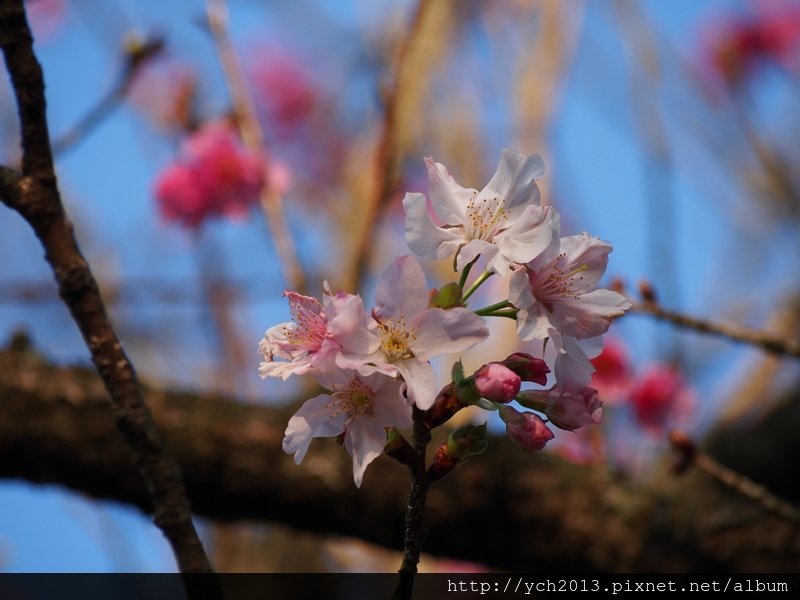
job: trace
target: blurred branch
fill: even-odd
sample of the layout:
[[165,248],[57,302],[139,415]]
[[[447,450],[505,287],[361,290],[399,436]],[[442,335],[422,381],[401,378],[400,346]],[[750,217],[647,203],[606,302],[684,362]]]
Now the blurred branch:
[[411,78],[414,74],[408,66],[408,58],[417,37],[435,0],[418,0],[409,28],[399,47],[393,81],[384,98],[384,109],[380,135],[374,157],[374,173],[372,187],[366,199],[365,211],[366,215],[357,238],[353,260],[344,289],[355,293],[360,287],[367,272],[370,255],[373,249],[380,218],[386,208],[397,185],[400,156],[398,145],[398,116],[399,108],[404,100],[403,96],[411,92],[413,88]]
[[[680,478],[652,475],[644,487],[593,466],[574,466],[547,452],[531,458],[505,438],[492,438],[489,452],[466,463],[428,490],[428,552],[508,569],[607,571],[792,570],[800,557],[796,528],[749,501],[734,495],[701,474],[688,473]],[[290,411],[234,402],[221,397],[145,388],[145,393],[171,450],[184,466],[189,493],[197,513],[216,519],[263,519],[321,533],[349,535],[394,548],[403,535],[403,514],[408,485],[404,466],[380,457],[368,470],[360,491],[352,483],[352,460],[334,440],[315,440],[300,467],[280,447]],[[96,375],[88,369],[53,367],[18,337],[12,348],[0,352],[0,477],[61,485],[96,498],[112,499],[150,510],[150,501],[126,450],[113,429],[104,390]]]
[[52,143],[52,151],[54,155],[59,155],[75,146],[97,127],[119,104],[123,100],[141,67],[161,52],[164,46],[164,41],[158,37],[144,42],[134,41],[126,48],[123,68],[117,78],[117,82],[74,126],[58,137]]
[[800,358],[800,343],[777,337],[761,331],[735,324],[707,321],[663,308],[655,301],[645,301],[635,304],[630,311],[648,315],[684,328],[719,336],[731,340],[745,343],[759,347],[770,353]]
[[765,487],[758,484],[741,474],[727,467],[696,447],[690,438],[680,431],[672,431],[670,435],[670,442],[673,448],[679,455],[679,461],[675,468],[680,473],[692,465],[737,493],[749,499],[758,503],[767,510],[774,513],[796,525],[800,525],[800,509],[787,501],[774,495]]
[[168,454],[144,399],[134,370],[109,320],[95,279],[74,238],[72,226],[65,213],[57,185],[47,123],[43,73],[33,50],[33,42],[22,0],[0,0],[0,43],[16,100],[20,124],[22,155],[21,173],[14,191],[9,169],[2,170],[3,200],[29,223],[41,242],[59,288],[60,294],[82,334],[111,401],[112,414],[107,415],[109,424],[114,421],[129,450],[134,454],[136,464],[155,512],[155,522],[169,540],[181,572],[210,572],[211,568],[193,524],[179,466]]
[[[234,48],[228,33],[229,14],[226,0],[207,0],[207,19],[214,39],[233,107],[236,122],[245,147],[260,156],[265,156],[264,137],[260,123]],[[305,275],[297,257],[294,241],[286,223],[283,207],[283,199],[269,180],[267,173],[267,180],[261,191],[261,206],[266,218],[286,282],[287,286],[296,291],[303,292],[306,286]]]

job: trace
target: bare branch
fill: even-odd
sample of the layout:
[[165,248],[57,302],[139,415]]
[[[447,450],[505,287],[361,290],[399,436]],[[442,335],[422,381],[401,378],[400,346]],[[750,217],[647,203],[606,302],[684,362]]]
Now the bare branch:
[[[231,99],[236,122],[245,146],[259,156],[264,156],[264,136],[235,51],[228,34],[228,9],[226,0],[207,0],[207,11],[208,21],[217,49]],[[287,285],[293,290],[302,292],[306,287],[305,275],[298,259],[291,233],[288,229],[283,211],[283,200],[268,179],[261,192],[261,205],[265,215]]]
[[[156,525],[160,527],[171,544],[180,569],[184,572],[210,572],[211,568],[193,524],[179,466],[167,452],[143,397],[133,366],[124,352],[109,320],[95,279],[75,240],[71,224],[64,211],[55,174],[47,124],[43,74],[33,50],[33,43],[22,0],[0,0],[0,42],[17,102],[23,150],[21,175],[18,180],[16,194],[3,194],[3,199],[26,219],[40,240],[53,271],[62,298],[68,307],[85,340],[110,397],[114,422],[131,451],[154,508]],[[7,189],[11,177],[8,170],[3,169],[3,187]]]
[[[548,452],[530,458],[505,438],[492,438],[489,452],[460,466],[428,490],[426,551],[507,569],[609,571],[794,570],[800,557],[797,527],[765,511],[762,506],[729,491],[699,472],[679,477],[650,474],[647,487],[596,467],[567,464]],[[382,456],[371,465],[359,490],[353,484],[351,459],[333,440],[316,440],[300,467],[281,450],[281,440],[290,412],[253,404],[243,405],[222,397],[150,389],[145,392],[170,449],[183,466],[192,503],[198,514],[217,519],[263,519],[321,533],[343,534],[395,548],[403,536],[404,511],[408,490],[406,467]],[[112,499],[151,510],[151,504],[124,445],[111,424],[105,392],[95,373],[86,369],[53,367],[18,339],[12,350],[0,351],[0,477],[63,485],[94,497]]]
[[724,337],[731,340],[745,343],[759,347],[769,353],[800,358],[800,343],[795,341],[776,337],[765,332],[734,324],[707,321],[663,308],[654,300],[646,300],[632,306],[631,312],[648,315],[684,328],[700,332]]

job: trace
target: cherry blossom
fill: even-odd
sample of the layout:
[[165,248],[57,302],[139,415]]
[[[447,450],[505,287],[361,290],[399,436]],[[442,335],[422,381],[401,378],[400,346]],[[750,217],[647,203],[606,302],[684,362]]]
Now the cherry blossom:
[[375,307],[371,313],[378,327],[366,333],[378,342],[378,349],[370,355],[363,354],[363,337],[359,338],[362,348],[355,348],[346,340],[342,342],[342,358],[336,362],[341,367],[358,368],[363,374],[378,370],[389,375],[400,375],[406,381],[409,400],[423,410],[430,408],[438,394],[435,371],[428,361],[436,356],[463,351],[488,337],[489,332],[483,319],[468,309],[460,307],[445,309],[429,307],[429,291],[422,268],[414,258],[406,256],[396,259],[381,276],[377,286]]
[[670,365],[655,363],[648,368],[634,383],[629,397],[636,420],[642,427],[656,433],[660,432],[668,426],[686,420],[692,408],[693,402],[693,395],[680,371]]
[[316,396],[305,402],[289,421],[282,446],[286,454],[294,454],[295,464],[301,464],[313,437],[333,437],[344,433],[344,447],[352,457],[354,482],[358,488],[361,484],[366,467],[383,452],[386,442],[386,427],[406,428],[411,426],[411,407],[402,395],[402,382],[380,373],[364,376],[355,371],[331,368],[317,373],[317,381],[331,393]]
[[583,233],[558,239],[544,252],[527,264],[516,267],[510,279],[509,290],[509,301],[519,309],[517,315],[517,330],[521,339],[526,340],[550,338],[558,350],[562,349],[564,336],[580,339],[595,337],[606,332],[613,318],[622,315],[632,304],[620,294],[606,289],[597,289],[597,283],[604,273],[612,247],[598,239]]
[[340,293],[333,295],[326,282],[324,289],[323,304],[315,298],[288,291],[284,294],[288,299],[293,321],[275,325],[267,331],[258,348],[263,358],[258,371],[262,379],[269,376],[282,377],[285,381],[290,375],[307,373],[313,369],[325,368],[329,362],[333,362],[340,348],[340,343],[345,343],[350,348],[365,353],[375,352],[379,343],[369,337],[369,330],[376,328],[364,310],[362,299],[358,296]]
[[548,207],[541,207],[539,191],[535,181],[544,175],[544,164],[540,156],[535,154],[526,156],[507,148],[503,153],[495,175],[482,191],[461,187],[448,172],[445,166],[426,157],[429,183],[428,198],[422,193],[407,193],[403,201],[406,217],[405,239],[410,249],[419,256],[440,260],[457,253],[456,264],[459,271],[480,254],[487,259],[486,270],[506,274],[512,263],[523,263],[531,260],[544,250],[558,234],[559,220],[557,213]]
[[224,122],[206,124],[185,141],[179,161],[169,166],[158,176],[155,186],[155,193],[163,216],[168,220],[177,221],[191,228],[196,228],[209,218],[223,215],[232,216],[242,216],[257,202],[265,177],[264,161],[259,157],[243,149],[230,127]]

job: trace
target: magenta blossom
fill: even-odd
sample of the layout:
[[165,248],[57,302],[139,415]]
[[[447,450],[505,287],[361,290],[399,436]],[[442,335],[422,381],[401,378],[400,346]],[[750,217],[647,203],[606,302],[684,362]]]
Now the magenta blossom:
[[363,376],[354,371],[346,371],[332,368],[328,371],[318,373],[317,381],[331,392],[317,396],[305,402],[289,421],[282,446],[285,453],[294,454],[295,464],[301,464],[313,437],[331,437],[344,434],[344,447],[352,457],[355,486],[360,487],[366,467],[383,452],[386,442],[386,427],[406,428],[411,426],[411,407],[402,395],[402,382],[379,373]]
[[262,158],[243,149],[230,127],[224,123],[212,123],[206,125],[196,132],[184,143],[179,161],[168,167],[159,175],[155,185],[155,191],[161,212],[167,220],[176,221],[195,229],[209,218],[221,216],[243,216],[258,200],[260,192],[265,182],[265,165]]
[[661,364],[654,364],[635,382],[629,396],[635,418],[640,425],[655,432],[659,432],[669,425],[684,418],[691,409],[692,401],[692,395],[681,373],[673,366]]
[[530,412],[521,413],[506,404],[500,407],[500,416],[506,424],[507,434],[520,448],[529,453],[542,450],[548,442],[555,437],[553,433],[539,416]]
[[479,368],[475,373],[474,377],[476,388],[482,397],[493,402],[500,403],[507,403],[514,399],[517,394],[520,390],[521,382],[520,376],[502,364],[498,363],[488,363]]

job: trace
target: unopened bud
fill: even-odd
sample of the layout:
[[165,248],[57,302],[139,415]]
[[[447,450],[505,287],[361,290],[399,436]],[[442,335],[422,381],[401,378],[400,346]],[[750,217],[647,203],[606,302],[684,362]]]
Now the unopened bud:
[[550,371],[544,360],[534,357],[529,354],[521,352],[515,352],[502,361],[500,363],[518,375],[524,381],[530,381],[541,385],[545,385],[547,381],[547,375]]
[[539,416],[530,412],[520,413],[509,406],[505,405],[500,408],[500,415],[505,423],[508,436],[525,452],[532,453],[543,449],[548,442],[555,437],[553,433]]
[[521,382],[521,377],[501,363],[489,363],[484,365],[475,373],[474,377],[475,385],[481,397],[496,403],[507,403],[514,399],[520,390]]

